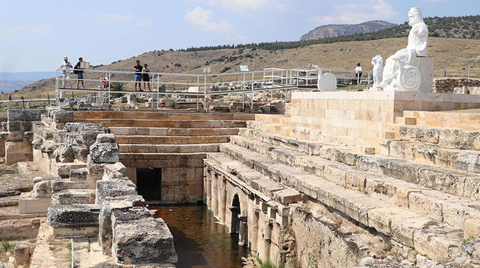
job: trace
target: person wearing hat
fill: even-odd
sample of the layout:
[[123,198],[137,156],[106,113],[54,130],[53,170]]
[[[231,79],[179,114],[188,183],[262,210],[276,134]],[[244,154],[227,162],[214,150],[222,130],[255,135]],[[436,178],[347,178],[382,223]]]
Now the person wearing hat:
[[66,55],[64,58],[64,63],[63,61],[60,67],[62,70],[62,88],[65,88],[65,79],[66,77],[67,81],[71,78],[69,76],[71,72],[71,68],[73,68],[72,64],[68,61],[68,57]]

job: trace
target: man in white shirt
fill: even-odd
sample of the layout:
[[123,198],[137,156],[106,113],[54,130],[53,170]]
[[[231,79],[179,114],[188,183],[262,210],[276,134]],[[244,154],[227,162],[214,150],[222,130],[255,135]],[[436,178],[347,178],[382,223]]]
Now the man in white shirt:
[[361,76],[362,76],[362,66],[361,68],[360,63],[357,63],[357,67],[355,69],[355,80],[354,78],[353,84],[359,84]]
[[67,81],[71,78],[69,76],[71,72],[72,67],[73,68],[72,64],[68,61],[68,57],[66,55],[64,58],[64,63],[63,61],[60,67],[62,70],[62,88],[65,88],[65,79],[66,77]]

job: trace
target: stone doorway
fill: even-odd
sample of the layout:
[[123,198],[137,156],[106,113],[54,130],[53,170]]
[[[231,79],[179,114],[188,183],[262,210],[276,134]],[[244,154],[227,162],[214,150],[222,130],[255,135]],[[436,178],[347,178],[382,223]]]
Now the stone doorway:
[[136,171],[137,181],[137,185],[138,193],[143,196],[146,201],[150,203],[158,203],[162,201],[162,169],[158,168],[137,168]]

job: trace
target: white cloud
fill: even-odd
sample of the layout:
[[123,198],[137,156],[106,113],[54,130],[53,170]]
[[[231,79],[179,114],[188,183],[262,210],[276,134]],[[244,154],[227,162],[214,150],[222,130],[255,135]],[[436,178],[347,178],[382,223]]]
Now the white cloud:
[[384,2],[384,0],[370,0],[366,1],[356,1],[352,3],[340,3],[334,6],[336,16],[317,16],[313,18],[313,21],[318,24],[330,24],[347,23],[351,24],[355,23],[359,23],[372,20],[382,20],[391,21],[398,17],[398,13],[394,11],[392,6]]
[[233,26],[224,19],[221,19],[217,21],[213,21],[212,18],[214,14],[212,10],[206,10],[201,7],[197,7],[191,11],[187,11],[187,13],[183,18],[194,28],[199,29],[204,32],[214,32],[226,34],[228,39],[232,40],[245,41],[246,37],[239,35]]

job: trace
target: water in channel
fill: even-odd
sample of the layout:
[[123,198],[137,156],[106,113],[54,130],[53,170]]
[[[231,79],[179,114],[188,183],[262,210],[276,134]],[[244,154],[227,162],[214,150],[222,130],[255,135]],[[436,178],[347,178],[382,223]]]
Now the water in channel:
[[209,211],[205,205],[163,205],[149,207],[158,211],[155,217],[162,217],[167,224],[173,235],[175,248],[179,258],[176,268],[242,268],[241,258],[248,255],[248,249],[238,245],[238,235],[230,234],[227,227],[217,223],[211,211]]

